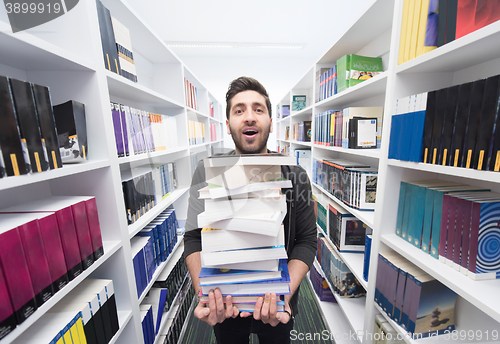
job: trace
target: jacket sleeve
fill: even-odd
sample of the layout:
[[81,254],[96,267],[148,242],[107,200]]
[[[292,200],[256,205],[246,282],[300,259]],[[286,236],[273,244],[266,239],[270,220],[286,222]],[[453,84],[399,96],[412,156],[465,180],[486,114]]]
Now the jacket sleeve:
[[198,198],[198,191],[207,185],[205,178],[205,171],[203,161],[200,161],[193,175],[192,182],[189,191],[189,195],[187,216],[185,228],[184,241],[184,257],[188,256],[192,253],[201,251],[201,228],[198,228],[197,215],[204,211],[204,201]]
[[295,168],[295,172],[293,177],[298,179],[294,182],[297,186],[294,202],[295,212],[295,242],[291,253],[289,259],[298,259],[302,261],[310,267],[314,260],[317,248],[317,231],[316,220],[314,210],[314,202],[312,198],[312,193],[310,181],[305,170],[299,166]]

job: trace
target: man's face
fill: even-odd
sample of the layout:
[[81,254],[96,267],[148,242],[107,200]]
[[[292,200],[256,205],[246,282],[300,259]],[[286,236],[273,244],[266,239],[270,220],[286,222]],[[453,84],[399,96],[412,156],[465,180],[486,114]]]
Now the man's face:
[[269,115],[264,96],[255,91],[248,90],[239,93],[234,96],[231,101],[231,106],[229,116],[229,120],[226,120],[227,130],[228,134],[232,135],[237,154],[255,154],[267,152],[267,142],[269,134],[272,130],[272,120]]

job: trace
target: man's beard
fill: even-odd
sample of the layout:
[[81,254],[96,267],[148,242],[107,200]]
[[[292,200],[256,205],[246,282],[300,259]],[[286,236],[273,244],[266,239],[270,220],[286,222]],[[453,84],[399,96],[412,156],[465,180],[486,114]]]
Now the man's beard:
[[233,136],[233,131],[230,125],[229,126],[229,130],[232,136],[236,149],[242,154],[257,154],[263,152],[267,145],[267,142],[271,128],[271,122],[268,128],[267,127],[267,132],[264,132],[262,137],[264,138],[257,148],[256,149],[248,150],[242,147],[241,141],[245,140],[242,134],[237,138],[234,134]]

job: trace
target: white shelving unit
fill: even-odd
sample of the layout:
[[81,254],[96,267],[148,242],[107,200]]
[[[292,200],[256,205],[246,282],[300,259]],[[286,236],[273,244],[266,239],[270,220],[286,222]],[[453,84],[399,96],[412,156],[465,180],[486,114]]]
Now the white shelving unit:
[[[390,1],[374,0],[355,22],[305,74],[282,99],[278,106],[290,105],[294,94],[306,94],[310,96],[307,109],[276,121],[278,128],[277,146],[288,146],[292,149],[308,146],[291,140],[285,140],[285,127],[305,119],[313,121],[312,128],[314,137],[314,115],[327,110],[337,110],[354,106],[384,106],[384,116],[381,148],[374,150],[359,150],[311,145],[312,158],[338,158],[354,160],[378,168],[377,202],[375,212],[362,212],[346,207],[318,185],[313,185],[313,192],[322,203],[334,202],[348,210],[374,230],[371,253],[369,280],[365,285],[367,297],[351,304],[343,300],[338,303],[350,325],[352,330],[361,330],[368,335],[373,333],[375,315],[381,311],[374,302],[375,284],[378,252],[395,251],[456,292],[459,296],[456,305],[456,330],[460,333],[474,330],[483,334],[482,338],[462,338],[461,342],[499,341],[491,336],[493,330],[500,332],[500,300],[498,293],[500,281],[474,281],[412,246],[395,234],[400,182],[437,178],[489,188],[493,191],[500,192],[500,173],[387,159],[388,153],[391,119],[395,109],[396,99],[423,92],[427,92],[500,74],[500,22],[494,23],[401,65],[397,65],[403,7],[403,1]],[[315,74],[318,69],[333,66],[344,54],[353,54],[382,57],[384,73],[315,104],[311,101],[315,94]],[[339,253],[361,282],[359,266],[363,264],[363,254]],[[407,343],[430,342],[443,337],[414,340],[405,335],[405,331],[396,324],[391,322]],[[359,342],[372,343],[373,336],[367,335]],[[460,342],[451,338],[450,342]],[[484,335],[489,331],[490,337]]]
[[[138,84],[105,69],[95,0],[81,0],[73,9],[57,19],[29,30],[12,33],[5,7],[0,7],[0,74],[50,87],[52,105],[74,100],[85,104],[88,141],[88,162],[65,166],[59,169],[35,174],[0,179],[0,208],[55,195],[88,195],[96,197],[104,247],[104,255],[89,268],[55,295],[22,324],[1,340],[1,344],[18,343],[25,331],[85,278],[105,278],[113,280],[120,324],[120,329],[110,343],[143,343],[139,306],[144,295],[137,297],[130,243],[130,239],[168,206],[174,205],[178,219],[185,219],[187,215],[187,200],[191,174],[191,154],[198,154],[202,158],[223,147],[223,130],[224,116],[221,104],[208,91],[198,79],[135,12],[125,0],[101,0],[110,11],[111,15],[127,26],[130,32],[138,79]],[[164,151],[118,158],[109,101],[116,102],[143,110],[176,117],[178,142],[176,148]],[[127,225],[121,181],[137,171],[151,170],[151,165],[176,162],[178,188],[132,225]],[[187,121],[193,117],[205,124],[205,144],[189,146]],[[198,111],[186,107],[184,77],[198,87]],[[173,260],[177,261],[184,250],[181,238],[169,260],[156,269],[155,278],[168,270]],[[215,123],[218,136],[212,142],[208,123]],[[209,114],[209,102],[214,102],[214,117]]]

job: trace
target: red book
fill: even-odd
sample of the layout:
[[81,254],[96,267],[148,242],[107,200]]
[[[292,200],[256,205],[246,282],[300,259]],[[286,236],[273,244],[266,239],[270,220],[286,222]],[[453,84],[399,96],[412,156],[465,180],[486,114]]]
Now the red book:
[[16,326],[16,321],[13,309],[11,304],[10,297],[8,293],[6,282],[2,269],[0,267],[0,340],[12,331]]
[[10,298],[18,325],[25,321],[37,309],[34,292],[30,275],[21,240],[17,227],[25,222],[19,219],[20,215],[16,214],[12,214],[8,218],[4,217],[1,219],[0,244],[0,267],[3,271]]
[[[87,215],[86,206],[84,201],[75,202],[75,203],[71,205],[72,212],[75,224],[75,227],[79,245],[82,264],[84,270],[91,266],[94,262],[94,258],[89,226]],[[69,204],[73,203],[74,201],[69,200],[68,203]]]
[[18,216],[27,222],[18,226],[18,228],[29,270],[36,301],[38,308],[53,296],[54,293],[52,285],[52,280],[48,263],[46,256],[38,221],[36,213],[32,213],[30,214],[0,214],[0,221],[5,217]]
[[37,213],[38,217],[38,222],[43,243],[52,280],[52,286],[55,293],[67,285],[69,281],[68,274],[68,269],[66,265],[65,257],[56,216],[56,213]]
[[104,252],[100,225],[99,221],[96,201],[95,197],[89,197],[85,202],[87,213],[88,220],[94,255],[94,260],[96,260],[103,256]]
[[500,0],[463,0],[459,1],[458,0],[456,27],[456,31],[455,38],[457,39],[479,29],[492,23],[500,19]]

